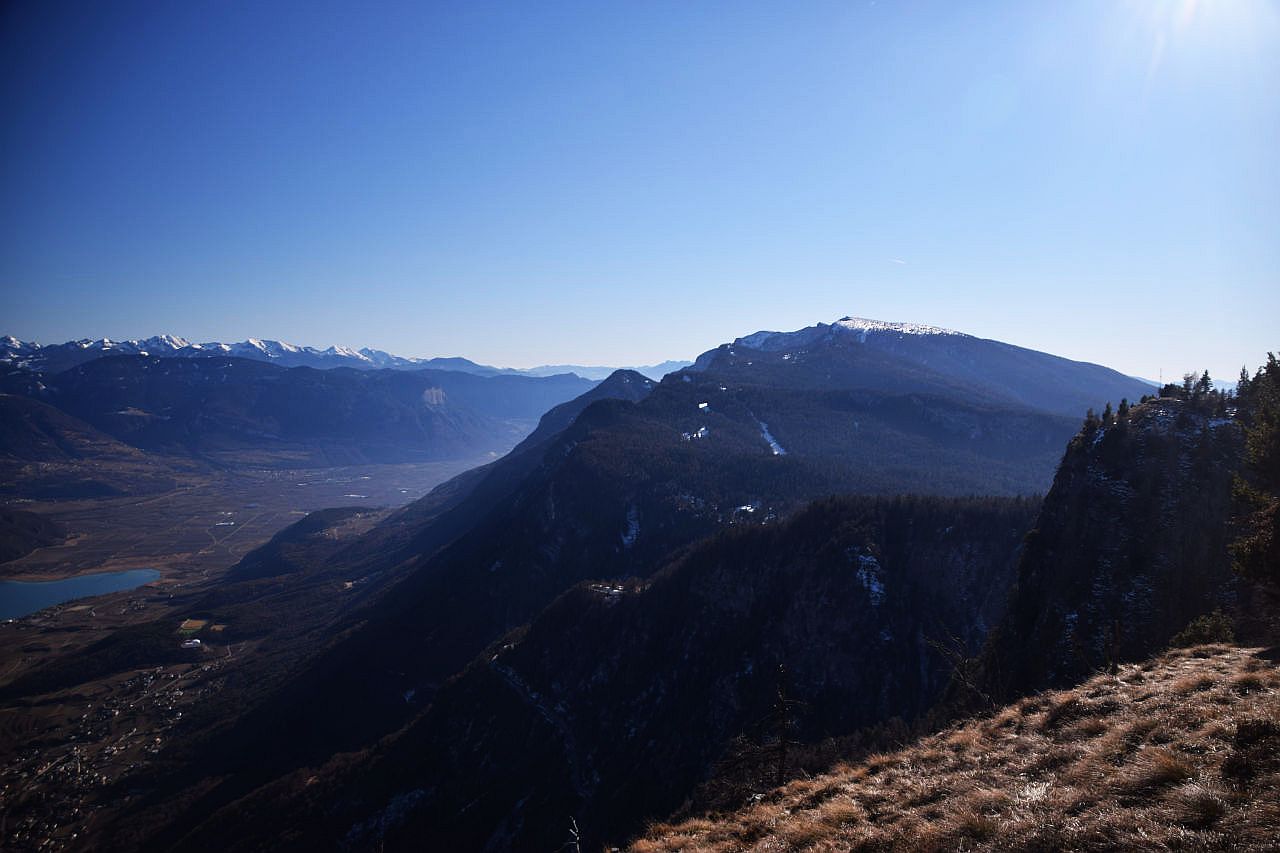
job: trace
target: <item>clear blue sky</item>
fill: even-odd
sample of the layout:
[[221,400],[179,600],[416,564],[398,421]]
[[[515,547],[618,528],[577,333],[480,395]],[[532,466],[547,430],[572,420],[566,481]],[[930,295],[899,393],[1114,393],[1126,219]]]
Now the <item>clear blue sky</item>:
[[463,355],[489,363],[641,363],[687,356],[759,328],[792,329],[845,314],[933,323],[1151,376],[1204,367],[1231,376],[1280,342],[1280,0],[1108,0],[1054,3],[741,2],[533,3],[65,3],[14,0],[0,14],[0,331],[44,341],[173,333],[199,340],[271,337],[312,345],[370,345],[406,355]]

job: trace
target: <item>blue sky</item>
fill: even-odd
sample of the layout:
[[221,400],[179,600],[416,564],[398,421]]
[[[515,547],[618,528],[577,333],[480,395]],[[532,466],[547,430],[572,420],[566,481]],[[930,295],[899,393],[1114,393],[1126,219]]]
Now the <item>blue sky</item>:
[[272,337],[311,345],[369,345],[407,355],[463,355],[492,364],[641,363],[688,356],[759,328],[792,329],[848,314],[942,325],[1154,377],[1202,367],[1233,376],[1280,341],[1280,0],[1118,0],[1052,3],[722,3],[8,3],[0,17],[0,332],[44,341],[173,333],[200,340]]

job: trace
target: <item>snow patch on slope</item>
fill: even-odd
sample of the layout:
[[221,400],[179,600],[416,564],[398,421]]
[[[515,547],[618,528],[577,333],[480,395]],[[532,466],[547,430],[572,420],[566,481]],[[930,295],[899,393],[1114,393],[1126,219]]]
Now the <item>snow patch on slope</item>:
[[786,455],[787,451],[781,446],[770,432],[766,423],[753,416],[760,431],[762,437],[766,442],[775,456],[779,456]]
[[883,571],[875,556],[864,554],[856,554],[856,559],[858,566],[856,572],[857,579],[867,592],[869,602],[873,607],[877,607],[883,603],[885,596],[885,587],[883,581]]
[[626,529],[621,536],[621,540],[624,548],[629,548],[633,546],[637,539],[640,532],[640,522],[638,509],[634,504],[628,507],[626,515]]

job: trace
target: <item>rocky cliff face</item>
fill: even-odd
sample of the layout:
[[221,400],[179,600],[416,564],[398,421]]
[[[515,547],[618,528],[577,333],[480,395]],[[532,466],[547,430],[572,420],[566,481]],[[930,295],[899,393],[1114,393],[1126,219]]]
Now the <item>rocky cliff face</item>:
[[1232,474],[1239,467],[1243,436],[1239,423],[1187,400],[1161,398],[1137,407],[1115,422],[1086,428],[1070,444],[1028,542],[1008,612],[984,657],[985,674],[997,694],[1011,695],[1078,682],[1114,658],[1135,661],[1161,649],[1192,619],[1216,608],[1238,607],[1250,593],[1232,573],[1229,554]]

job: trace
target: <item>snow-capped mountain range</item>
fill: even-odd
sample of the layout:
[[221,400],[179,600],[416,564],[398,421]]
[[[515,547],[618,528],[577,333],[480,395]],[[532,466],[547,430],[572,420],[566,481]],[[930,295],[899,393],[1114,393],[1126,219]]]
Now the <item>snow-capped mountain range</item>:
[[[136,340],[84,339],[48,345],[20,340],[12,336],[0,337],[0,363],[41,372],[59,372],[101,357],[113,355],[143,355],[167,358],[238,357],[277,364],[286,367],[381,369],[433,369],[457,371],[486,376],[503,374],[545,376],[574,372],[586,379],[602,379],[614,371],[613,367],[572,365],[549,365],[525,369],[501,368],[480,364],[462,357],[408,358],[369,348],[356,349],[334,346],[322,349],[274,340],[253,338],[230,344],[219,342],[196,343],[182,337],[166,334]],[[653,379],[688,365],[688,361],[669,361],[655,365],[631,368]]]

